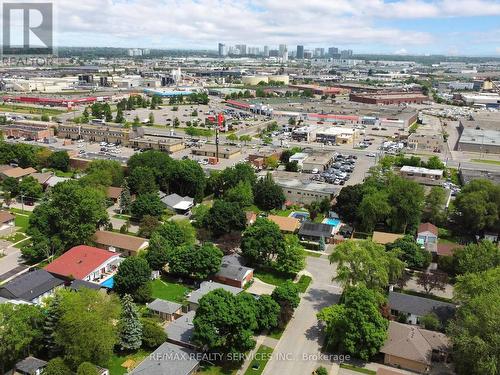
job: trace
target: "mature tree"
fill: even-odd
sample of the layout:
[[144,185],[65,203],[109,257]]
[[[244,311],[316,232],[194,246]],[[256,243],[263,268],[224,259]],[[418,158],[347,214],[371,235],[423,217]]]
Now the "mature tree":
[[119,344],[122,350],[136,350],[140,348],[142,343],[142,326],[139,320],[139,314],[131,296],[129,294],[125,294],[122,298],[122,307],[119,325]]
[[479,272],[500,266],[500,248],[490,241],[484,240],[476,244],[470,244],[462,248],[456,249],[453,254],[453,268],[455,274],[462,274]]
[[270,169],[272,170],[276,169],[279,165],[279,159],[274,155],[272,156],[266,157],[264,160],[264,165],[266,169]]
[[69,363],[72,368],[76,368],[80,363],[88,361],[104,367],[112,355],[114,345],[118,342],[116,322],[119,316],[120,305],[116,296],[103,294],[93,290],[85,289],[77,293],[69,292],[64,293],[60,306],[62,312],[57,327],[55,338],[56,343],[63,351],[65,360]]
[[159,218],[163,215],[165,208],[158,194],[154,193],[146,193],[138,196],[136,200],[132,204],[131,209],[131,213],[133,217],[139,220],[148,215]]
[[446,219],[446,214],[444,210],[444,207],[446,203],[447,194],[445,189],[440,186],[434,186],[427,195],[425,201],[425,205],[422,219],[425,221],[431,222],[437,225],[440,225],[444,223]]
[[157,217],[148,215],[145,215],[141,220],[139,226],[139,230],[138,234],[140,237],[151,238],[153,233],[159,228],[161,224],[160,223]]
[[142,287],[150,281],[151,274],[151,270],[146,260],[140,257],[129,257],[119,264],[118,271],[114,277],[114,289],[119,295],[131,294],[136,299],[135,293]]
[[325,308],[318,314],[318,318],[326,323],[326,346],[330,349],[351,354],[366,361],[379,352],[387,337],[388,321],[381,315],[380,308],[383,302],[383,297],[377,292],[360,285],[356,287],[350,287],[346,289],[342,297],[342,303]]
[[19,195],[21,195],[24,201],[33,201],[39,199],[43,194],[43,187],[35,178],[31,176],[26,176],[28,177],[23,178],[19,184]]
[[362,229],[368,232],[372,232],[376,224],[385,220],[391,211],[391,207],[388,201],[388,194],[384,191],[378,191],[370,194],[365,194],[357,210],[357,215],[360,219]]
[[55,340],[55,332],[57,328],[58,323],[62,313],[60,306],[60,304],[62,297],[60,293],[56,293],[54,297],[48,301],[46,312],[46,316],[43,327],[43,342],[46,349],[50,357],[54,357],[55,355],[60,353],[61,349],[56,345]]
[[454,289],[454,299],[458,302],[463,303],[479,295],[491,292],[500,294],[500,267],[496,267],[485,271],[474,273],[469,273],[457,277]]
[[415,181],[408,180],[398,176],[395,176],[389,179],[389,185],[387,190],[388,194],[388,202],[391,208],[391,213],[389,217],[388,222],[394,232],[405,232],[408,230],[416,229],[418,225],[423,207],[424,201],[424,188]]
[[455,199],[454,204],[456,212],[454,218],[459,226],[461,231],[472,235],[481,233],[488,230],[497,230],[500,226],[500,185],[485,179],[475,179],[465,185]]
[[386,245],[386,249],[390,251],[395,249],[399,249],[400,259],[405,262],[408,268],[417,268],[424,269],[428,267],[432,259],[431,253],[421,248],[419,244],[417,244],[412,236],[407,235],[403,238],[398,239],[394,242]]
[[244,212],[237,203],[227,202],[220,200],[216,200],[210,209],[207,218],[207,223],[208,229],[212,232],[214,236],[218,237],[224,234],[234,231],[240,231],[244,229],[246,224],[246,216]]
[[[499,343],[498,327],[500,327],[500,295],[498,288],[493,291],[489,291],[473,296],[458,308],[455,320],[450,322],[447,331],[452,343],[454,361],[457,374],[462,375],[472,374],[491,375],[497,375],[500,370],[499,355],[498,351]],[[498,286],[499,280],[496,281]]]
[[19,181],[16,179],[12,177],[8,177],[3,180],[2,185],[2,191],[10,193],[10,196],[13,197],[17,196],[19,193]]
[[283,205],[285,201],[285,196],[281,187],[276,184],[273,179],[269,172],[265,177],[257,181],[254,187],[254,197],[255,203],[260,209],[268,211],[272,209],[280,209]]
[[431,156],[425,164],[426,168],[433,169],[439,169],[444,170],[445,168],[445,166],[443,162],[436,156]]
[[140,321],[142,328],[142,345],[147,349],[155,349],[166,341],[167,337],[163,327],[159,324],[157,320],[153,318],[141,318]]
[[125,214],[129,214],[131,209],[132,200],[130,190],[127,181],[124,181],[122,185],[122,192],[121,190],[119,201],[120,213]]
[[37,167],[41,169],[49,167],[48,161],[53,152],[48,148],[42,148],[39,149],[36,153]]
[[107,223],[109,219],[106,210],[106,199],[103,192],[89,187],[83,187],[76,181],[71,180],[58,184],[51,189],[50,197],[37,206],[30,217],[29,221],[28,234],[33,237],[33,245],[29,254],[35,260],[44,259],[48,254],[52,254],[56,251],[64,251],[74,246],[89,242],[97,229]]
[[271,331],[277,327],[279,322],[278,320],[279,318],[281,309],[279,304],[269,295],[261,295],[257,301],[256,306],[256,314],[257,322],[259,330],[264,331]]
[[422,327],[429,330],[433,330],[436,331],[441,329],[441,323],[439,317],[433,312],[421,316],[419,320]]
[[188,220],[179,220],[177,221],[167,221],[156,229],[155,233],[162,237],[167,243],[171,248],[176,247],[182,245],[190,245],[195,243],[195,230]]
[[239,203],[242,207],[246,207],[252,205],[254,199],[253,194],[252,187],[249,181],[240,181],[236,186],[229,189],[225,192],[224,197],[224,201]]
[[[241,246],[242,254],[251,264],[259,266],[266,265],[271,265],[278,255],[284,251],[285,245],[284,237],[280,230],[278,225],[267,219],[258,217],[254,224],[249,227],[244,231]],[[286,264],[283,258],[280,260],[282,265]]]
[[278,325],[282,328],[286,326],[286,325],[293,315],[294,310],[299,304],[300,300],[299,291],[297,285],[290,281],[286,281],[286,282],[276,287],[273,291],[271,296],[280,306],[280,311]]
[[338,281],[345,287],[363,284],[369,288],[383,290],[392,282],[399,278],[404,269],[404,263],[398,259],[398,251],[385,251],[384,246],[376,244],[374,242],[366,240],[360,241],[348,240],[337,246],[330,256],[330,262],[337,262],[337,275],[334,279]]
[[47,162],[47,163],[50,169],[51,168],[66,172],[69,170],[70,162],[70,158],[67,152],[68,151],[55,151],[48,157]]
[[152,270],[162,270],[168,262],[169,256],[169,252],[172,248],[167,241],[163,237],[156,233],[150,238],[150,240],[148,249],[146,253],[145,258],[149,265]]
[[76,375],[99,375],[99,371],[95,365],[89,362],[83,362],[78,366],[77,370]]
[[183,276],[192,277],[196,279],[202,280],[218,272],[221,266],[223,254],[216,246],[210,243],[206,243],[201,246],[181,246],[174,249],[169,253],[169,271],[174,274]]
[[187,160],[176,161],[172,172],[170,184],[170,192],[180,194],[178,195],[193,197],[198,202],[202,200],[203,198],[206,185],[206,179],[204,171],[196,161],[187,159]]
[[315,370],[314,375],[328,375],[328,371],[325,367],[321,366]]
[[42,338],[42,329],[43,315],[42,311],[39,307],[32,305],[4,303],[0,305],[0,373],[2,373],[19,360],[30,354],[30,350],[36,349]]
[[121,165],[118,161],[112,160],[92,160],[89,164],[86,170],[87,174],[83,179],[88,178],[104,186],[115,186],[117,187],[122,185],[124,177],[123,169]]
[[252,315],[253,309],[248,305],[246,300],[240,300],[241,297],[235,296],[229,292],[222,289],[217,289],[200,298],[199,305],[194,320],[194,329],[193,342],[201,346],[205,347],[210,351],[220,353],[224,356],[224,361],[230,359],[229,355],[234,356],[244,353],[254,348],[255,342],[252,337],[254,331],[257,327],[256,317]]
[[191,220],[193,220],[193,225],[197,228],[201,228],[207,226],[207,220],[206,222],[209,212],[210,208],[208,205],[202,204],[198,204],[192,209],[192,213]]
[[148,167],[137,167],[132,170],[129,175],[127,179],[131,192],[139,195],[149,193],[158,193],[158,187],[156,183],[156,178],[154,170]]
[[72,375],[73,373],[71,370],[62,358],[58,357],[51,359],[47,364],[43,371],[43,375]]
[[442,272],[438,271],[425,271],[420,273],[417,279],[417,284],[423,287],[425,291],[425,293],[430,294],[434,289],[440,290],[444,292],[448,278],[446,274]]
[[295,235],[286,235],[284,247],[281,252],[279,252],[276,259],[275,268],[279,271],[286,274],[296,274],[302,270],[305,266],[306,257],[306,253],[297,236]]
[[249,182],[252,188],[256,181],[255,171],[251,165],[247,163],[238,163],[233,167],[227,168],[220,172],[212,173],[208,181],[208,189],[214,193],[216,197],[220,197],[228,190],[236,186],[242,181]]
[[169,191],[169,186],[171,178],[172,172],[175,168],[175,164],[176,162],[165,153],[160,151],[155,151],[152,150],[141,153],[135,153],[128,161],[129,172],[131,173],[135,168],[142,167],[147,167],[152,169],[155,173],[157,183],[161,190],[167,192]]

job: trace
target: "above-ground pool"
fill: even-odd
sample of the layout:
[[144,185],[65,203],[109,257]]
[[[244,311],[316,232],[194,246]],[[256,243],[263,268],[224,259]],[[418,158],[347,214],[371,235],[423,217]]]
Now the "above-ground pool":
[[292,212],[289,216],[300,220],[302,222],[308,219],[309,218],[309,214],[310,213],[306,212],[294,211],[296,212]]
[[334,218],[327,218],[323,220],[323,223],[330,225],[334,227],[336,227],[342,222],[338,219]]
[[100,283],[101,286],[110,289],[112,289],[114,285],[114,278],[113,276],[103,281],[105,282]]

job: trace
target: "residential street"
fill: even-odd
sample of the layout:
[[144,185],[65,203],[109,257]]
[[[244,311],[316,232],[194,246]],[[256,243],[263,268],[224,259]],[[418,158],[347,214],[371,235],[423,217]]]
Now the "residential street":
[[272,359],[268,363],[263,373],[264,375],[285,374],[290,375],[295,374],[300,375],[311,374],[320,364],[328,368],[330,362],[318,360],[321,353],[322,331],[315,315],[323,308],[337,302],[341,293],[340,287],[336,286],[331,280],[334,275],[334,265],[330,265],[328,258],[307,257],[307,263],[306,270],[312,275],[313,280],[308,290],[302,298],[300,303],[274,351]]
[[22,264],[21,250],[12,246],[8,247],[4,248],[5,256],[0,258],[0,282],[7,280],[7,279],[26,268],[28,267]]

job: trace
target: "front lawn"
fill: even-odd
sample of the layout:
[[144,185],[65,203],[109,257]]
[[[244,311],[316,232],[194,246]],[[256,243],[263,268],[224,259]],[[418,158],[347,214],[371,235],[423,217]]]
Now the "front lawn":
[[15,226],[21,228],[20,231],[22,232],[26,232],[29,222],[29,216],[25,216],[18,214],[16,214],[15,217]]
[[253,360],[244,375],[258,375],[262,374],[267,363],[271,357],[273,349],[268,347],[262,344],[258,349],[255,355],[255,359]]
[[260,280],[265,283],[277,286],[281,285],[287,281],[289,281],[287,280],[293,281],[293,277],[289,275],[284,274],[271,270],[258,269],[254,271],[254,277],[258,278]]
[[24,233],[20,232],[16,232],[12,234],[11,235],[2,237],[2,239],[3,239],[12,243],[16,243],[26,238],[26,236]]
[[192,289],[189,287],[179,283],[175,283],[164,279],[157,279],[152,282],[152,297],[174,302],[183,303],[187,295]]
[[342,363],[341,362],[340,367],[343,368],[364,374],[374,375],[377,373],[374,371],[369,369],[363,368],[348,364]]
[[310,251],[306,250],[306,256],[309,256],[318,258],[322,256],[324,254],[322,253],[317,252],[313,251]]
[[195,373],[198,375],[234,375],[237,373],[237,369],[225,368],[220,366],[208,364],[203,364],[199,367],[201,368]]
[[114,353],[107,366],[110,372],[110,375],[123,375],[127,373],[127,369],[121,366],[126,360],[131,360],[135,362],[133,367],[135,367],[145,358],[151,353],[141,349],[135,353],[129,354],[118,354]]

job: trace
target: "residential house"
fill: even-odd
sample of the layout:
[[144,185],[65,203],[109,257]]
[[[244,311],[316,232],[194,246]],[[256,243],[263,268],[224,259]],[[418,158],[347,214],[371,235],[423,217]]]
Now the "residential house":
[[194,333],[194,329],[193,320],[195,316],[195,311],[189,311],[189,312],[172,321],[166,325],[164,329],[167,335],[167,341],[176,345],[177,345],[193,349],[197,348],[192,342],[192,337]]
[[402,234],[397,234],[385,232],[374,231],[372,235],[372,241],[378,244],[385,245],[389,243],[392,243],[398,239],[400,239],[404,237],[404,235]]
[[47,362],[43,360],[30,356],[22,360],[16,364],[14,374],[25,375],[42,375],[43,371],[47,364]]
[[249,211],[245,213],[246,217],[246,223],[248,226],[254,224],[257,218],[257,213],[250,211]]
[[145,358],[141,363],[130,372],[131,375],[141,375],[145,374],[152,375],[191,375],[196,373],[199,367],[199,361],[194,350],[176,345],[169,342],[165,342],[152,353]]
[[13,228],[15,225],[15,216],[9,212],[4,210],[0,210],[0,230],[4,230],[9,228]]
[[52,275],[49,272],[39,269],[34,271],[25,273],[15,278],[3,285],[0,289],[0,296],[9,300],[14,300],[23,301],[35,304],[40,304],[43,300],[45,298],[53,295],[56,290],[63,287],[64,281]]
[[107,198],[113,201],[115,204],[118,203],[122,192],[122,188],[121,187],[117,187],[109,186],[107,190]]
[[141,251],[145,249],[149,246],[149,241],[148,239],[125,234],[108,231],[96,231],[93,238],[93,242],[95,243],[96,247],[113,252],[117,252],[124,256],[136,256]]
[[30,175],[42,185],[45,186],[46,182],[55,174],[52,172],[45,172],[41,173],[37,172]]
[[150,303],[146,304],[147,308],[156,315],[160,317],[161,320],[170,322],[178,318],[182,315],[182,305],[177,303],[164,300],[158,298]]
[[427,222],[425,223],[421,223],[418,228],[417,233],[417,243],[418,243],[424,246],[427,246],[427,244],[437,244],[438,240],[438,227],[432,224],[432,223]]
[[190,210],[194,205],[194,199],[188,196],[182,197],[177,194],[166,195],[160,191],[160,199],[165,205],[168,209],[181,215],[186,215],[190,214]]
[[296,233],[299,229],[301,224],[299,219],[292,217],[286,217],[275,215],[270,215],[266,218],[278,225],[281,231],[285,233]]
[[200,288],[192,292],[191,292],[187,299],[189,306],[190,311],[197,309],[199,300],[205,295],[214,290],[219,289],[223,289],[235,295],[241,293],[244,289],[211,281],[205,281],[200,284]]
[[384,364],[421,373],[426,373],[430,371],[434,363],[445,361],[447,358],[450,345],[449,341],[445,334],[438,332],[422,329],[416,326],[409,325],[391,321],[389,324],[388,337],[384,345],[379,351],[384,354]]
[[80,245],[72,248],[47,265],[44,269],[56,276],[71,280],[75,279],[88,281],[108,286],[106,281],[111,280],[123,258],[117,253],[90,246]]
[[456,307],[454,304],[435,300],[418,296],[390,291],[389,293],[388,304],[391,310],[391,314],[396,318],[402,315],[406,316],[407,322],[409,324],[419,324],[422,316],[433,313],[438,317],[441,323],[445,323],[455,315]]
[[62,182],[68,181],[72,179],[67,177],[52,176],[44,183],[45,188],[51,188]]
[[254,269],[252,268],[246,267],[233,261],[232,255],[223,257],[221,267],[218,273],[214,276],[214,280],[223,284],[239,288],[243,288],[246,284],[252,280],[253,278]]
[[308,241],[315,242],[319,243],[322,238],[325,243],[330,243],[333,235],[333,226],[323,223],[304,222],[300,228],[298,233],[299,237],[302,241]]
[[11,177],[12,178],[16,178],[14,179],[21,180],[25,177],[37,172],[34,168],[30,167],[26,168],[5,166],[2,168],[0,168],[0,180]]

